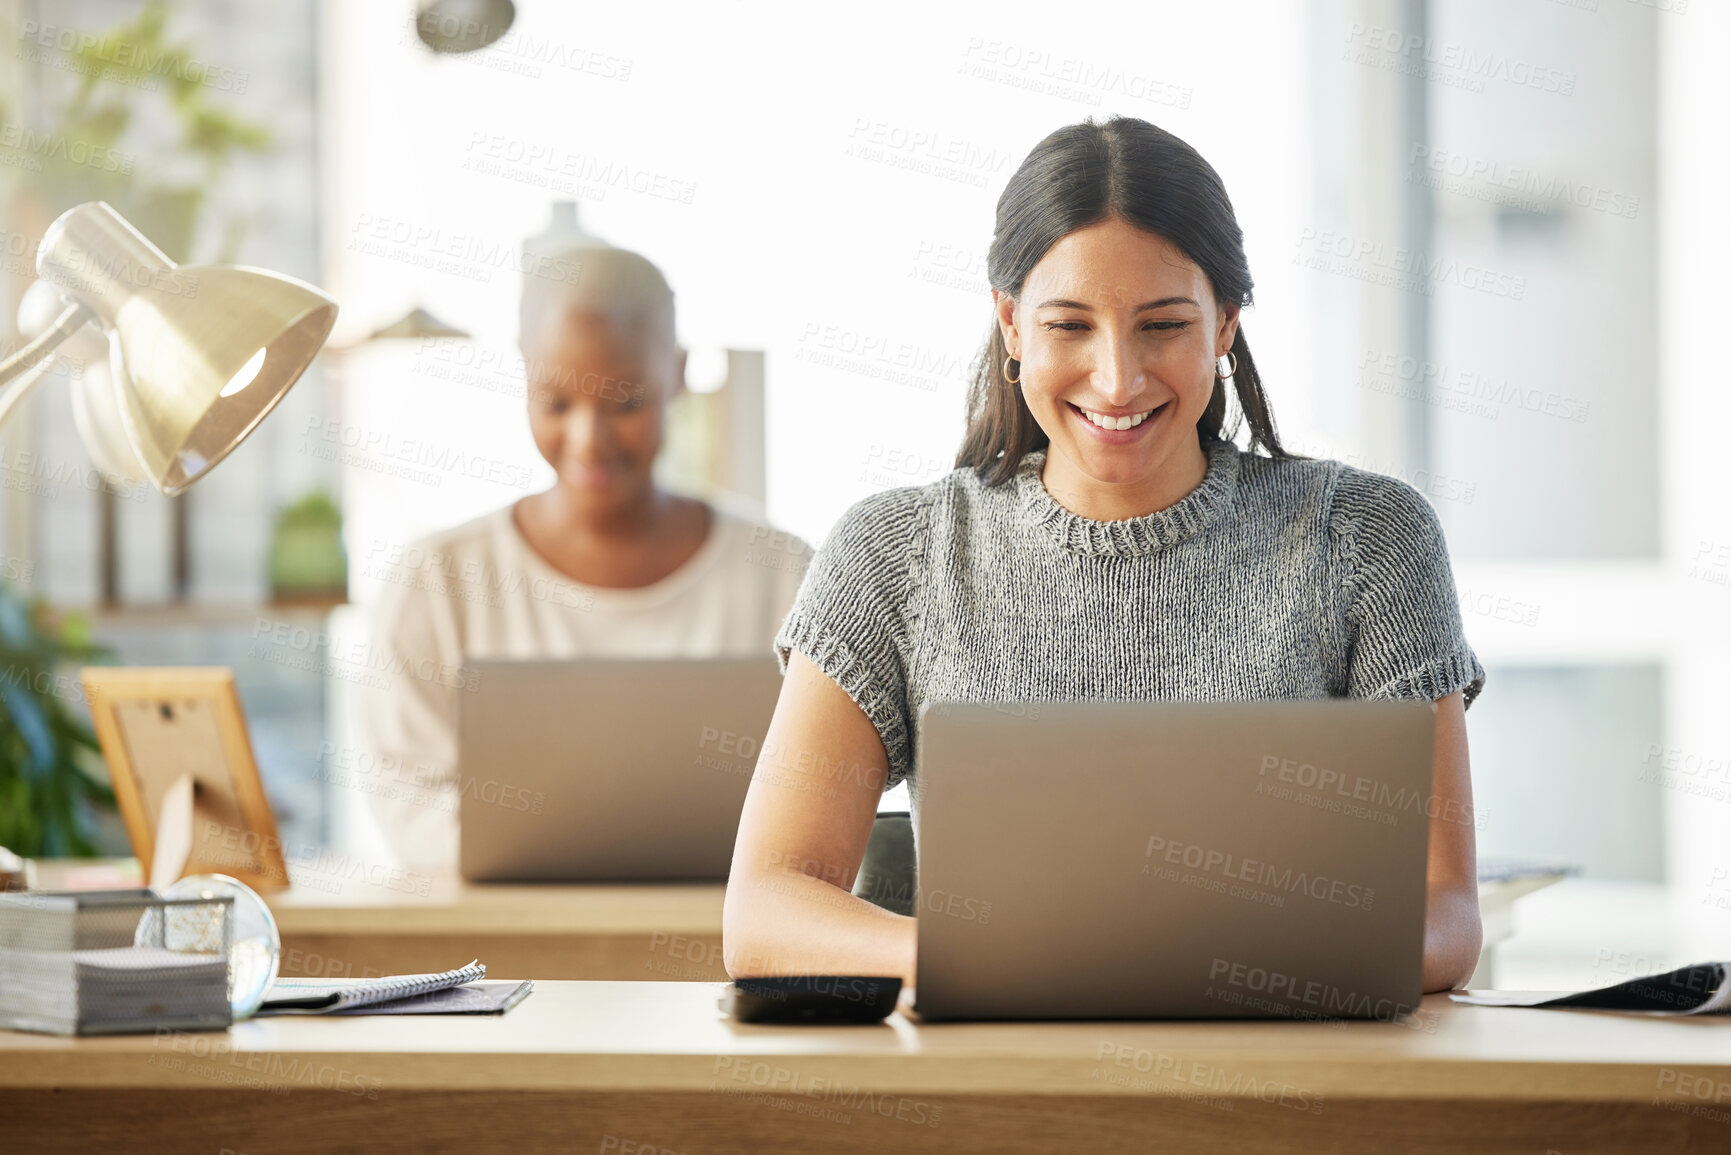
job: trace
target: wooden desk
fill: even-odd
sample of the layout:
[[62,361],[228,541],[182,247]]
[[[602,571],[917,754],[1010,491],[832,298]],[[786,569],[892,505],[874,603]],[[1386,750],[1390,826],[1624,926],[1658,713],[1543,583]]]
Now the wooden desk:
[[372,1152],[388,1148],[464,1152],[596,1151],[632,1155],[818,1150],[835,1155],[862,1151],[1323,1152],[1625,1153],[1731,1150],[1731,1022],[1456,1006],[1435,995],[1403,1023],[1107,1023],[918,1025],[898,1013],[884,1025],[852,1028],[769,1028],[729,1024],[715,1009],[719,983],[549,983],[504,1017],[282,1018],[239,1024],[227,1033],[74,1039],[0,1032],[0,1112],[7,1149],[34,1152],[133,1149]]
[[367,976],[445,970],[479,957],[493,978],[714,981],[726,979],[721,952],[722,885],[474,885],[450,878],[433,880],[424,894],[370,884],[335,894],[297,887],[266,898],[277,920],[283,943],[282,974]]
[[[381,882],[350,879],[332,887],[341,869],[325,870],[285,892],[266,896],[283,938],[283,975],[369,976],[445,970],[478,957],[497,978],[645,981],[718,981],[727,978],[721,960],[722,885],[475,885],[450,877],[380,874]],[[1481,962],[1470,985],[1493,986],[1492,948],[1511,935],[1513,900],[1555,881],[1549,878],[1480,883],[1484,939]],[[135,859],[39,860],[32,864],[38,887],[140,885]]]
[[[424,894],[368,884],[334,896],[315,889],[296,888],[268,898],[284,940],[283,974],[386,974],[448,969],[479,956],[494,977],[602,980],[724,981],[721,951],[722,886],[620,885],[478,885],[440,878]],[[1485,947],[1474,984],[1492,986],[1492,948],[1512,934],[1512,901],[1555,880],[1524,880],[1480,885]]]
[[[283,948],[281,974],[365,977],[446,970],[479,957],[493,978],[711,981],[726,980],[721,954],[722,884],[694,885],[473,885],[448,876],[347,868],[340,854],[286,891],[264,896],[277,921]],[[32,862],[32,884],[42,889],[142,886],[136,859],[95,860],[45,859]]]

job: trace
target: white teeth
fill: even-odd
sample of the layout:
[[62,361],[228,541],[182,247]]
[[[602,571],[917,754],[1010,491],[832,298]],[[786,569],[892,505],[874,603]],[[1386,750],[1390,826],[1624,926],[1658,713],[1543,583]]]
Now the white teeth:
[[1105,429],[1126,430],[1139,425],[1155,411],[1149,410],[1138,414],[1115,417],[1100,414],[1077,407],[1094,424]]

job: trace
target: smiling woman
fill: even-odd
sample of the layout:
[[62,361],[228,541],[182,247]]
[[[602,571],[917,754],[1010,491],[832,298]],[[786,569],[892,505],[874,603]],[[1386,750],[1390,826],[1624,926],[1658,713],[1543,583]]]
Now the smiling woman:
[[[772,765],[753,780],[741,820],[724,913],[724,954],[731,973],[894,974],[915,981],[915,922],[851,896],[882,788],[914,777],[919,709],[928,702],[1417,699],[1438,702],[1433,789],[1437,816],[1471,806],[1463,711],[1483,686],[1485,672],[1465,640],[1445,543],[1434,510],[1411,485],[1334,462],[1303,459],[1282,451],[1238,317],[1252,290],[1240,231],[1218,174],[1184,142],[1143,121],[1119,118],[1060,129],[1034,148],[1002,193],[988,264],[995,322],[974,378],[967,431],[955,471],[928,485],[880,492],[848,509],[817,555],[775,643],[788,675],[764,746]],[[1453,987],[1470,974],[1480,946],[1472,825],[1435,818],[1430,822],[1424,989]],[[1226,421],[1229,378],[1251,432],[1245,449]],[[910,791],[917,828],[921,791]]]
[[368,795],[392,851],[404,865],[438,871],[453,869],[458,852],[456,727],[459,671],[467,660],[489,658],[697,658],[762,656],[792,599],[810,552],[803,542],[763,521],[749,506],[664,490],[654,476],[670,405],[684,389],[684,353],[677,343],[673,292],[657,266],[638,253],[583,241],[543,255],[525,271],[520,311],[527,417],[536,448],[556,474],[551,487],[394,552],[378,576],[390,586],[379,615],[377,661],[390,672],[369,713],[373,753],[395,781],[380,780]]
[[[984,471],[993,485],[1007,481],[1024,455],[1058,438],[1070,444],[1071,422],[1058,420],[1060,401],[1083,418],[1091,407],[1102,418],[1145,418],[1171,401],[1162,432],[1163,449],[1133,455],[1150,472],[1177,450],[1199,478],[1200,461],[1174,429],[1194,430],[1200,444],[1219,437],[1226,423],[1229,380],[1250,428],[1249,449],[1289,457],[1281,445],[1240,320],[1240,309],[1251,304],[1253,284],[1236,218],[1218,174],[1187,143],[1145,121],[1116,117],[1105,125],[1082,124],[1053,133],[1030,154],[1000,201],[998,231],[987,262],[997,316],[970,385],[968,429],[956,464]],[[1097,366],[1127,389],[1124,398],[1090,395],[1076,377]],[[1111,364],[1095,365],[1099,358],[1120,359],[1127,372],[1113,377]],[[1023,359],[1034,361],[1023,385]],[[1127,412],[1130,400],[1148,407]]]

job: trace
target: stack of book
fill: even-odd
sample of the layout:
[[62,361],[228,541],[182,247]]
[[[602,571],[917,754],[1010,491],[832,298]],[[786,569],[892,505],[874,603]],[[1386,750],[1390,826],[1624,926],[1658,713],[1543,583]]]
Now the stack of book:
[[[166,916],[185,900],[166,900],[148,890],[90,892],[0,894],[0,1027],[63,1034],[103,1034],[166,1029],[220,1029],[232,1022],[228,955],[222,950],[174,950],[164,943],[163,928],[177,921]],[[227,899],[200,903],[200,919],[227,922]],[[216,943],[226,942],[226,934],[218,933]]]

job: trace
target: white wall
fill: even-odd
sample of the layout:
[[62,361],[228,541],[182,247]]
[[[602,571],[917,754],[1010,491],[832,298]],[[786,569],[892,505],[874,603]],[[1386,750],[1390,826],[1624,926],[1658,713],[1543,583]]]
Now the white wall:
[[[576,189],[584,226],[656,259],[676,287],[682,337],[692,347],[762,348],[767,352],[770,514],[814,541],[852,499],[892,483],[925,480],[948,469],[961,430],[962,378],[990,316],[982,269],[996,198],[1014,167],[1041,135],[1089,115],[1138,114],[1186,137],[1223,172],[1247,234],[1262,307],[1246,321],[1286,422],[1302,428],[1311,409],[1304,306],[1288,267],[1302,213],[1308,151],[1298,8],[1271,1],[1125,7],[1115,14],[1053,21],[1047,6],[875,5],[869,18],[840,9],[802,9],[795,20],[743,6],[520,5],[514,42],[469,58],[435,58],[417,44],[398,6],[327,4],[325,14],[327,285],[344,304],[344,330],[363,333],[417,303],[501,346],[513,340],[518,282],[514,268],[473,257],[487,246],[510,248],[542,226],[561,171],[630,173],[624,184]],[[368,256],[349,244],[378,228],[409,240]],[[414,264],[453,250],[471,255],[443,273]],[[887,384],[877,373],[915,363],[912,384]],[[1065,76],[1075,77],[1064,94],[1027,90]],[[521,422],[515,402],[495,406],[499,423]],[[664,197],[631,190],[629,180],[659,181]],[[560,68],[549,57],[588,60],[588,68]],[[893,451],[912,466],[882,467]]]
[[1731,9],[1719,4],[1691,3],[1682,14],[1669,3],[1661,14],[1659,48],[1659,361],[1663,564],[1668,582],[1640,612],[1663,612],[1675,625],[1666,635],[1672,655],[1667,688],[1666,746],[1678,751],[1682,785],[1708,788],[1706,795],[1686,788],[1668,791],[1668,873],[1689,913],[1687,926],[1717,919],[1709,932],[1731,937],[1731,912],[1700,903],[1714,881],[1723,893],[1731,872],[1731,539],[1731,481],[1725,469],[1726,430],[1731,430],[1731,394],[1726,388],[1724,331],[1731,298],[1725,280],[1731,265],[1731,222],[1726,219],[1724,192],[1731,183],[1723,114],[1731,101],[1724,60],[1731,45]]

